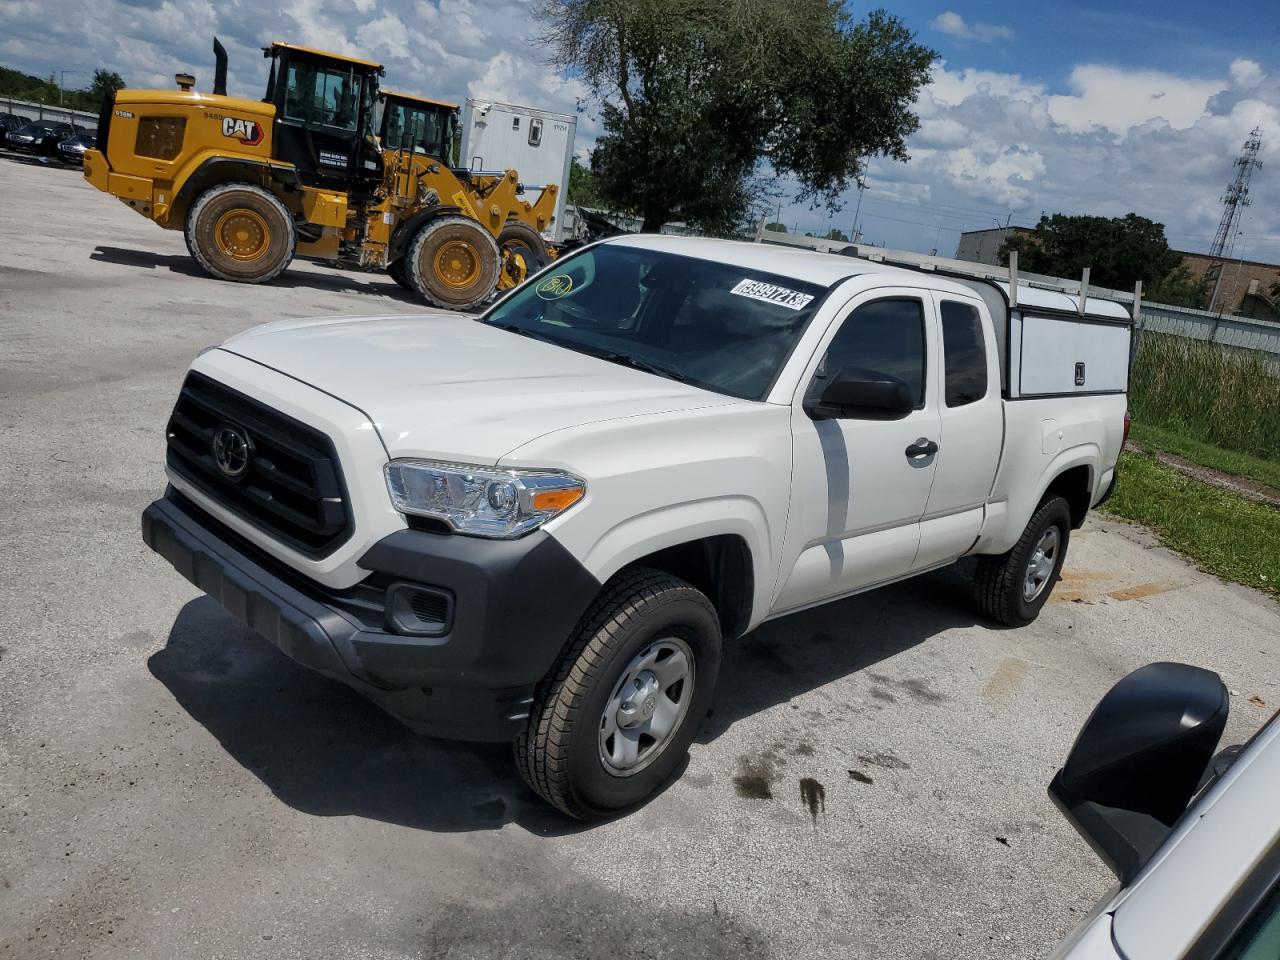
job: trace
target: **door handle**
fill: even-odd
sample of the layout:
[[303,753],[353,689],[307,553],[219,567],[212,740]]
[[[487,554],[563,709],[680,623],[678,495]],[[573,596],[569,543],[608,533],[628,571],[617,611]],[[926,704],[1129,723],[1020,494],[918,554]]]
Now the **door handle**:
[[906,458],[913,460],[931,456],[938,452],[939,448],[937,443],[926,438],[921,437],[915,443],[907,447],[905,451]]

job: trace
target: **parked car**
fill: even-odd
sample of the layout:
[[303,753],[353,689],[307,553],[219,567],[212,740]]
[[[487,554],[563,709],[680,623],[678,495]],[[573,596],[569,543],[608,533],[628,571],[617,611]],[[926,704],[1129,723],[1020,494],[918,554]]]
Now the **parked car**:
[[1101,900],[1053,955],[1058,960],[1158,960],[1177,957],[1213,960],[1276,960],[1280,951],[1280,712],[1242,747],[1229,747],[1213,756],[1227,720],[1230,696],[1216,673],[1179,663],[1157,663],[1141,668],[1119,681],[1097,705],[1049,789],[1053,801],[1118,878],[1119,884]]
[[58,143],[57,148],[59,158],[68,164],[83,164],[85,150],[96,148],[96,136],[86,132],[69,138]]
[[6,134],[27,125],[31,122],[29,118],[9,113],[2,113],[0,116],[0,134]]
[[478,319],[449,315],[291,321],[255,328],[197,357],[166,429],[169,491],[143,513],[144,540],[194,583],[301,663],[351,685],[420,732],[448,737],[516,741],[520,770],[533,788],[565,813],[584,818],[608,814],[649,798],[678,767],[712,701],[725,638],[774,618],[978,555],[977,602],[990,619],[1017,626],[1037,617],[1061,569],[1071,534],[1111,487],[1125,429],[1131,319],[1120,305],[1017,287],[1013,305],[1006,289],[852,258],[712,239],[626,236],[584,248],[556,262]]
[[45,157],[53,157],[56,153],[57,145],[63,140],[76,135],[78,131],[73,125],[67,123],[46,121],[35,121],[6,135],[6,141],[9,148]]

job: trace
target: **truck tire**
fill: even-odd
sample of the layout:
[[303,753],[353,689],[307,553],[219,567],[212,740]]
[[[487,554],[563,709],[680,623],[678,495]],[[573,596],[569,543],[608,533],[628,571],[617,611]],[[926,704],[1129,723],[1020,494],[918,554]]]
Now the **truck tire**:
[[420,228],[411,241],[404,257],[406,274],[416,291],[432,305],[449,309],[466,309],[482,305],[495,295],[501,269],[501,255],[495,239],[478,223],[466,217],[453,215],[433,219]]
[[523,222],[514,221],[506,224],[500,233],[497,241],[503,256],[504,268],[511,258],[518,256],[523,259],[525,266],[525,278],[537,273],[550,262],[545,240],[537,231]]
[[188,212],[184,232],[189,252],[206,272],[219,279],[250,283],[268,282],[285,270],[293,259],[296,247],[296,228],[291,214],[285,205],[268,190],[250,183],[232,182],[215,186],[200,194]]
[[1042,500],[1015,546],[1003,555],[978,557],[976,588],[978,604],[984,615],[1006,626],[1023,626],[1035,620],[1048,598],[1063,566],[1068,546],[1071,527],[1070,511],[1067,503],[1061,496],[1051,495]]
[[516,740],[516,758],[523,778],[531,788],[564,813],[584,821],[629,809],[653,796],[679,767],[712,702],[722,654],[718,614],[705,596],[683,580],[655,570],[635,568],[609,581],[587,613],[556,664],[537,688],[527,727]]

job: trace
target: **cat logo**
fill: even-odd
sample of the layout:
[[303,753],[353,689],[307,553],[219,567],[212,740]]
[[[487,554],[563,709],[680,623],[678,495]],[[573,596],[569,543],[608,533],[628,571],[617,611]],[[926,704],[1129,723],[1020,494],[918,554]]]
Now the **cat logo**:
[[242,145],[255,146],[263,141],[263,130],[260,124],[252,120],[247,120],[230,117],[224,117],[222,121],[222,132],[224,136],[237,138]]

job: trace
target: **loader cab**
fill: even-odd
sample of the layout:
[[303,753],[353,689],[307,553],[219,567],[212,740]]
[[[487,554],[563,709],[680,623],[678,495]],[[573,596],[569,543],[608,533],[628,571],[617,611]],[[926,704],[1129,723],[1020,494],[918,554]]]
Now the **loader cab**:
[[382,176],[382,158],[373,134],[378,79],[385,71],[378,63],[276,42],[263,51],[272,62],[265,99],[276,107],[274,136],[275,158],[294,164],[302,181],[307,185],[359,195],[372,192]]
[[457,127],[458,105],[451,103],[390,91],[383,91],[380,95],[382,114],[379,132],[383,150],[400,151],[441,160],[447,165],[451,165],[453,141]]

